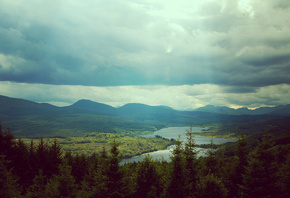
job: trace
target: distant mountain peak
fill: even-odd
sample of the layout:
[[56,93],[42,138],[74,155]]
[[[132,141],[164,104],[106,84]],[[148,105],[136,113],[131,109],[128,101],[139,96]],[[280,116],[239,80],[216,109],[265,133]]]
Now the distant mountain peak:
[[238,111],[239,109],[242,110],[248,110],[250,109],[246,107],[242,107],[237,109]]
[[86,99],[81,99],[79,100],[72,105],[73,106],[89,105],[100,105],[107,106],[111,107],[111,106],[106,104],[93,101]]
[[92,101],[87,99],[83,99],[79,100],[67,108],[81,109],[85,110],[89,110],[95,112],[103,114],[114,114],[116,110],[115,108],[109,105]]
[[281,115],[290,115],[290,105],[281,105],[273,107],[261,107],[253,110],[246,108],[248,107],[243,107],[238,109],[228,108],[230,107],[222,106],[207,105],[194,110],[196,111],[207,112],[223,114],[232,115],[262,115],[266,114]]
[[174,109],[168,106],[162,105],[158,105],[160,106],[156,106],[158,107],[166,109],[169,109],[174,110]]

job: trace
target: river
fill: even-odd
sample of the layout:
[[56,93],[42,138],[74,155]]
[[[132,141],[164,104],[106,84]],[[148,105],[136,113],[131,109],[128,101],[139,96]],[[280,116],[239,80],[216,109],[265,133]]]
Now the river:
[[[188,127],[168,127],[170,128],[166,128],[156,131],[152,134],[141,135],[139,136],[148,137],[155,137],[155,135],[161,136],[161,137],[169,139],[173,139],[177,140],[180,135],[180,140],[184,142],[186,141],[186,131],[190,130],[190,128]],[[149,155],[153,157],[153,159],[157,160],[161,160],[170,161],[170,156],[172,156],[171,150],[172,151],[174,147],[174,144],[173,146],[169,146],[166,150],[155,151],[153,152],[149,152]],[[206,137],[198,135],[194,135],[195,143],[196,144],[210,144],[212,138],[210,137]],[[128,159],[123,159],[120,164],[122,165],[126,163],[131,163],[141,161],[148,153],[137,156],[134,156]],[[234,139],[220,138],[213,138],[213,143],[216,144],[222,144],[228,142],[233,142],[238,141]],[[207,150],[208,149],[201,148],[197,148],[195,149],[199,152],[198,153],[197,157],[203,156]],[[201,132],[206,128],[199,127],[192,127],[192,132]]]

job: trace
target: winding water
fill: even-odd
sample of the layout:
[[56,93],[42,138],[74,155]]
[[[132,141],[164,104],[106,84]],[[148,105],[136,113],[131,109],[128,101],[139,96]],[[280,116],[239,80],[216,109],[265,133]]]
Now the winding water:
[[[155,135],[158,135],[164,138],[177,140],[180,135],[180,140],[184,142],[186,141],[186,131],[190,130],[190,128],[188,127],[170,127],[168,128],[164,128],[153,133],[155,134],[142,135],[140,136],[147,137],[155,137]],[[170,161],[170,156],[172,155],[171,151],[172,151],[174,146],[170,146],[165,150],[156,151],[152,152],[149,152],[149,155],[153,157],[153,159],[160,160]],[[198,135],[194,135],[195,143],[198,144],[210,144],[212,138],[210,137],[206,137]],[[134,156],[128,159],[124,159],[121,161],[121,165],[127,163],[137,162],[142,160],[147,154],[143,154],[138,156]],[[235,139],[219,138],[213,138],[213,143],[216,144],[222,144],[228,142],[233,142],[237,141]],[[199,151],[197,157],[202,156],[204,155],[207,150],[207,149],[200,148],[196,148],[197,151]],[[192,127],[192,132],[201,132],[206,128],[197,127]]]

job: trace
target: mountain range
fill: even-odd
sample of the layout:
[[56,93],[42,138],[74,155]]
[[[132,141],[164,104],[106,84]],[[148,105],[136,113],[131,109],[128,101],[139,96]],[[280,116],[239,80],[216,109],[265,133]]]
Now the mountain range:
[[209,105],[196,109],[192,111],[181,111],[175,110],[170,107],[166,106],[150,106],[145,104],[135,103],[129,103],[117,108],[104,104],[87,100],[82,99],[73,104],[66,108],[84,109],[97,112],[103,114],[113,115],[122,114],[129,114],[156,112],[160,112],[164,113],[167,112],[173,113],[174,112],[185,112],[183,113],[190,112],[192,113],[197,112],[204,112],[225,115],[271,115],[290,116],[290,104],[286,105],[282,105],[271,107],[262,107],[252,110],[245,107],[237,109],[230,108],[225,106],[219,106]]
[[217,122],[223,122],[237,120],[241,120],[271,117],[290,116],[290,105],[271,107],[264,107],[253,110],[245,108],[237,109],[233,109],[226,107],[219,107],[210,105],[191,111],[178,111],[166,106],[152,106],[136,103],[130,103],[120,107],[116,108],[108,105],[87,100],[80,100],[70,106],[62,107],[58,107],[45,103],[38,103],[22,99],[11,98],[4,96],[0,96],[0,119],[2,126],[11,128],[16,135],[23,136],[36,136],[40,135],[49,136],[60,136],[79,135],[92,132],[105,132],[124,133],[132,131],[153,131],[161,128],[170,126],[201,125]]
[[290,115],[290,106],[289,104],[287,105],[282,105],[271,107],[262,107],[252,110],[245,107],[237,109],[230,108],[225,106],[218,106],[208,105],[197,109],[194,111],[209,112],[222,114],[231,115],[263,115],[267,114],[274,115],[278,115],[285,116]]

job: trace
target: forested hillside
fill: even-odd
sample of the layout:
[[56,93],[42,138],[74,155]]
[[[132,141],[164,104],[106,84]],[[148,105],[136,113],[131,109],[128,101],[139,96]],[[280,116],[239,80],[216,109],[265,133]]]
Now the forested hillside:
[[[278,145],[285,145],[290,144],[290,117],[279,117],[275,118],[269,118],[257,119],[247,120],[240,122],[235,121],[227,123],[218,123],[214,124],[207,130],[202,133],[202,135],[214,137],[229,137],[236,138],[241,136],[242,133],[248,139],[248,144],[252,146],[252,147],[257,146],[257,140],[262,140],[263,136],[267,133],[271,133],[273,136],[273,138]],[[225,151],[227,155],[234,155],[235,144],[231,143],[227,143],[224,145],[227,151]]]
[[155,161],[148,156],[140,163],[127,164],[120,166],[120,154],[117,140],[113,141],[108,151],[104,146],[101,153],[88,156],[82,155],[73,155],[69,152],[63,152],[61,147],[56,140],[52,144],[48,144],[42,138],[37,145],[32,141],[28,146],[20,139],[16,140],[10,130],[0,130],[0,193],[2,198],[19,197],[31,198],[36,197],[143,197],[252,197],[258,198],[267,197],[289,197],[290,179],[290,149],[289,145],[280,146],[275,143],[271,134],[266,134],[253,150],[248,145],[247,140],[243,136],[238,140],[234,157],[226,157],[223,153],[223,149],[216,150],[210,149],[206,157],[196,158],[195,144],[191,133],[187,132],[188,139],[184,147],[177,140],[171,162]]
[[65,107],[58,107],[43,103],[38,103],[25,100],[0,96],[0,118],[3,126],[11,128],[16,136],[21,137],[57,137],[82,136],[88,133],[96,132],[103,133],[135,134],[139,133],[150,132],[169,126],[182,126],[197,125],[201,126],[218,123],[221,124],[226,124],[238,121],[245,124],[245,120],[272,119],[288,116],[289,110],[288,106],[274,108],[267,108],[267,114],[263,114],[257,115],[240,115],[218,112],[190,111],[180,111],[164,106],[151,106],[143,104],[127,104],[119,108],[115,108],[108,105],[86,100],[80,100],[72,105]]

